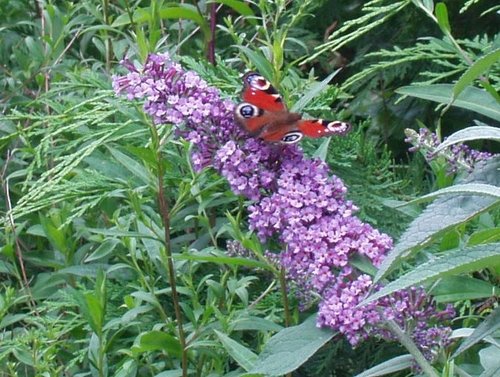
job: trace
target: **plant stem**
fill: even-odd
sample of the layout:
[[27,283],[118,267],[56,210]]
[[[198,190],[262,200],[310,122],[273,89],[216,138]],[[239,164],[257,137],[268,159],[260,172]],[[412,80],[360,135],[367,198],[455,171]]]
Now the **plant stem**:
[[[110,72],[111,67],[112,53],[112,46],[110,37],[109,37],[107,29],[103,29],[103,33],[105,41],[105,50],[106,68],[106,72]],[[109,0],[103,0],[103,4],[102,5],[104,22],[106,26],[110,26],[109,9]]]
[[170,229],[170,213],[169,204],[165,194],[163,183],[164,175],[164,167],[162,163],[162,157],[160,149],[161,145],[159,141],[158,133],[155,126],[151,125],[154,145],[156,152],[158,175],[158,201],[160,213],[164,229],[165,247],[167,262],[167,267],[169,278],[169,283],[171,288],[173,305],[177,323],[179,340],[182,351],[182,357],[181,361],[182,365],[182,376],[187,377],[187,358],[186,341],[183,326],[182,317],[176,283],[176,275],[172,257]]
[[215,2],[210,5],[210,40],[208,43],[207,55],[207,59],[211,64],[215,66],[216,65],[215,58],[215,39],[216,23],[217,5]]
[[291,317],[288,298],[287,293],[287,289],[285,271],[283,267],[280,271],[279,275],[280,281],[280,287],[283,299],[283,303],[285,315],[285,324],[288,328],[291,324]]
[[427,376],[434,377],[439,377],[439,375],[425,358],[424,356],[412,340],[403,331],[394,320],[388,320],[386,322],[391,332],[397,337],[399,341],[409,352],[414,358],[416,362]]
[[21,272],[21,277],[18,277],[21,282],[21,287],[23,284],[29,298],[28,303],[34,311],[35,315],[39,315],[37,308],[37,306],[32,294],[27,276],[20,239],[19,239],[16,228],[14,217],[12,211],[12,204],[10,194],[9,181],[7,177],[7,169],[10,162],[13,157],[13,152],[8,148],[4,165],[0,174],[0,182],[4,191],[7,213],[8,220],[10,224],[14,240],[16,254]]

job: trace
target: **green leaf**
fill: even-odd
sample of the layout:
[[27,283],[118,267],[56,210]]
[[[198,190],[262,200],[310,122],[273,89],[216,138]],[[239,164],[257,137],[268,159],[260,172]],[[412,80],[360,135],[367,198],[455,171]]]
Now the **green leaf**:
[[[196,7],[190,4],[176,4],[173,6],[168,4],[162,8],[159,13],[162,19],[187,19],[195,22],[200,28],[205,36],[206,37],[210,35],[210,30],[207,22],[204,18],[198,11]],[[145,23],[149,23],[152,21],[153,13],[151,7],[146,7],[142,8],[137,8],[134,13],[131,21],[128,14],[121,14],[112,24],[113,27],[124,26],[128,25],[132,23],[140,25]]]
[[[235,11],[243,16],[251,17],[255,17],[255,13],[253,11],[247,3],[243,1],[235,0],[214,0],[210,1],[207,1],[207,3],[218,3],[223,4],[230,7],[231,8]],[[256,20],[249,17],[248,21],[252,23],[252,24],[256,24]]]
[[64,268],[58,271],[58,273],[63,274],[72,274],[77,276],[86,277],[96,277],[99,270],[101,269],[105,271],[110,267],[106,264],[96,263],[95,264],[79,265],[72,266]]
[[380,290],[364,300],[360,305],[369,303],[399,290],[424,283],[431,280],[435,280],[441,277],[453,275],[475,271],[500,264],[500,243],[495,243],[491,244],[483,244],[458,250],[451,251],[440,257],[431,260],[423,264],[416,266],[413,270],[394,281],[389,283]]
[[115,159],[136,177],[140,179],[143,183],[147,184],[153,182],[153,178],[148,173],[144,166],[140,164],[131,158],[120,151],[107,145],[108,149]]
[[190,4],[181,4],[178,6],[167,6],[163,7],[160,11],[160,17],[163,19],[188,19],[194,21],[200,28],[206,38],[210,37],[210,29],[208,24],[204,17],[201,15],[196,7]]
[[486,229],[480,230],[472,233],[467,242],[468,246],[471,246],[483,243],[488,243],[500,241],[500,227],[494,227],[496,228]]
[[[154,377],[182,377],[183,375],[183,370],[179,368],[174,370],[165,371],[155,375]],[[194,371],[190,369],[188,369],[188,374],[190,375],[194,373]]]
[[495,186],[487,184],[475,183],[471,183],[469,184],[459,184],[441,189],[426,195],[420,197],[416,199],[406,203],[403,205],[411,205],[433,199],[443,195],[456,194],[472,194],[478,196],[491,197],[495,198],[500,199],[500,187]]
[[115,229],[93,228],[86,228],[86,230],[92,233],[99,234],[107,236],[120,237],[143,238],[147,238],[152,239],[159,240],[158,237],[152,235],[152,234],[137,232],[124,231]]
[[128,13],[124,13],[117,17],[114,21],[111,26],[113,27],[117,27],[129,25],[132,23],[137,24],[142,24],[150,21],[151,17],[151,12],[149,7],[144,8],[136,8],[133,15],[131,20]]
[[454,358],[486,337],[486,336],[491,335],[497,331],[500,327],[500,307],[497,307],[474,331],[472,335],[467,338],[454,353],[451,358]]
[[359,270],[371,276],[375,276],[377,272],[377,269],[367,257],[363,255],[358,254],[354,254],[351,259],[349,263],[351,264]]
[[263,351],[259,356],[253,368],[249,373],[258,374],[263,374],[269,376],[282,376],[295,370],[303,364],[317,351],[325,344],[337,334],[330,329],[321,329],[316,326],[316,314],[306,320],[302,324],[284,329],[272,337],[267,343]]
[[[468,221],[481,213],[486,211],[498,205],[499,201],[493,197],[473,195],[450,194],[449,196],[439,199],[427,206],[420,216],[413,220],[401,237],[399,241],[382,262],[373,282],[377,282],[382,278],[404,257],[407,257],[410,253],[435,239],[452,227],[459,225]],[[500,179],[497,170],[500,163],[500,159],[492,159],[492,160],[478,166],[474,172],[468,177],[469,182],[482,182],[498,185]]]
[[84,298],[87,306],[88,314],[87,319],[93,331],[97,334],[101,334],[102,330],[103,323],[104,317],[104,313],[100,304],[99,300],[92,291],[84,294]]
[[[23,320],[30,315],[26,314],[7,314],[5,315],[4,315],[0,322],[0,330],[11,326],[15,323]],[[0,308],[3,310],[6,308],[2,307]],[[0,302],[1,304],[1,300],[0,298]]]
[[355,376],[356,377],[372,377],[381,376],[396,372],[407,369],[412,368],[415,364],[413,356],[408,354],[395,357],[379,364]]
[[432,297],[438,302],[454,302],[468,300],[484,299],[500,293],[500,289],[486,281],[466,276],[448,276],[441,279],[439,281],[432,289]]
[[493,140],[500,141],[500,129],[496,127],[487,126],[480,122],[476,121],[476,123],[481,124],[480,126],[474,126],[463,129],[456,132],[451,135],[442,143],[439,146],[435,151],[436,153],[454,144],[472,140],[480,140],[478,139]]
[[36,364],[35,365],[35,361],[33,358],[33,351],[32,349],[28,349],[23,345],[18,345],[12,349],[12,352],[16,359],[25,365],[34,367]]
[[500,375],[500,358],[498,357],[499,353],[499,349],[498,344],[484,348],[479,351],[479,357],[481,366],[484,368],[484,372],[481,373],[480,377],[496,377]]
[[269,80],[273,77],[273,68],[271,64],[267,59],[261,52],[257,52],[245,46],[235,45],[235,47],[241,50],[255,67],[258,72]]
[[247,317],[239,318],[231,322],[233,332],[234,331],[250,330],[257,331],[279,331],[284,328],[280,325],[275,323],[270,320],[264,318],[252,316]]
[[172,356],[179,357],[179,359],[182,355],[182,349],[180,343],[178,339],[162,331],[155,330],[144,333],[140,335],[138,345],[132,347],[132,351],[136,354],[152,351],[162,351]]
[[318,158],[323,161],[326,161],[327,154],[328,152],[328,148],[331,140],[330,136],[329,138],[325,138],[320,145],[317,150],[313,153],[312,157],[314,158]]
[[446,32],[450,33],[451,32],[451,28],[449,22],[447,7],[446,7],[445,3],[441,2],[435,5],[435,15],[437,19],[439,25],[442,30],[446,33]]
[[206,255],[206,248],[204,253],[192,253],[190,254],[186,253],[174,255],[174,260],[188,260],[201,261],[222,264],[237,266],[243,266],[251,268],[261,268],[269,270],[273,270],[271,266],[263,262],[255,260],[245,258],[237,257],[231,257],[220,255]]
[[[495,120],[500,120],[500,105],[486,91],[473,87],[469,86],[458,95],[451,105],[473,111],[486,116]],[[447,104],[453,99],[453,90],[454,86],[451,84],[435,84],[431,85],[407,86],[395,90],[397,93],[410,96],[429,100],[440,103]]]
[[254,364],[257,359],[257,355],[242,345],[221,332],[214,330],[219,339],[226,350],[233,359],[246,371],[248,371],[253,368]]
[[104,258],[105,257],[112,253],[115,248],[120,242],[119,240],[115,239],[110,239],[105,241],[93,252],[93,253],[85,259],[85,262],[89,262]]
[[433,11],[434,7],[434,1],[432,0],[423,0],[423,4],[425,8],[429,10],[431,12]]
[[340,68],[333,72],[320,82],[315,83],[311,88],[311,89],[306,92],[291,108],[291,112],[301,112],[309,102],[321,93],[324,89],[328,87],[329,82],[342,70]]
[[454,97],[457,97],[463,90],[492,66],[500,61],[500,49],[497,49],[475,61],[460,78],[455,84],[453,89]]
[[68,247],[66,244],[66,237],[64,229],[61,229],[54,225],[50,217],[43,216],[40,212],[39,217],[40,223],[43,229],[44,234],[55,249],[59,250],[62,254],[66,254],[68,251]]
[[135,360],[129,360],[131,359],[127,360],[119,367],[114,375],[114,377],[133,377],[137,376],[138,368],[138,362]]

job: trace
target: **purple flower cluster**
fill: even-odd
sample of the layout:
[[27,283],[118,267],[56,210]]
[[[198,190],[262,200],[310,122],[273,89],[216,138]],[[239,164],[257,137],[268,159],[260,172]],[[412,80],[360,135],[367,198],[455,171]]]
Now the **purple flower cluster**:
[[[437,315],[435,307],[429,304],[423,291],[400,292],[367,306],[356,307],[373,287],[371,277],[356,270],[348,263],[355,255],[365,257],[377,267],[392,246],[391,238],[363,222],[353,214],[358,210],[346,197],[346,188],[340,179],[331,175],[327,165],[319,160],[306,158],[297,146],[272,145],[250,137],[235,124],[233,117],[234,104],[228,100],[222,99],[218,90],[209,86],[195,73],[183,70],[166,55],[151,55],[141,70],[126,62],[129,74],[114,78],[114,88],[117,93],[125,93],[129,99],[145,99],[144,109],[157,124],[173,124],[178,134],[193,143],[192,161],[195,168],[213,167],[227,179],[233,191],[255,201],[248,207],[250,228],[256,232],[262,241],[272,238],[280,242],[284,249],[278,256],[281,264],[306,301],[320,296],[318,326],[327,326],[344,333],[353,345],[373,334],[391,338],[382,325],[385,318],[393,318],[404,327],[409,318],[418,324],[412,332],[419,340],[421,349],[431,349],[441,338],[445,339],[446,331],[440,332],[429,328],[428,319]],[[235,253],[243,250],[232,243],[229,248]]]
[[131,62],[125,61],[124,66],[130,71],[125,76],[113,76],[113,88],[117,94],[126,94],[128,99],[145,99],[144,111],[151,116],[155,124],[172,124],[180,134],[197,146],[196,150],[192,157],[193,165],[197,170],[213,164],[212,160],[220,145],[243,137],[244,133],[233,121],[234,102],[222,99],[217,89],[210,86],[195,73],[183,70],[180,65],[171,61],[168,54],[150,55],[142,70],[137,69]]
[[307,279],[316,292],[322,293],[333,281],[337,271],[347,267],[350,258],[355,254],[360,254],[369,258],[373,264],[379,265],[387,251],[392,247],[392,240],[386,235],[379,232],[353,215],[357,208],[345,198],[346,188],[341,180],[334,176],[329,176],[328,166],[320,160],[306,159],[298,154],[282,162],[281,172],[277,179],[277,190],[249,207],[250,226],[263,241],[277,234],[280,241],[288,247],[281,254],[282,263],[294,281]]
[[403,331],[409,334],[420,348],[428,360],[432,360],[440,348],[450,345],[449,336],[452,330],[448,327],[440,327],[436,325],[453,318],[455,311],[452,305],[448,305],[444,310],[438,311],[435,304],[422,288],[413,288],[396,292],[392,295],[383,297],[376,302],[359,308],[356,307],[373,286],[371,278],[366,275],[356,275],[352,269],[347,268],[344,272],[336,277],[336,283],[330,288],[326,299],[320,302],[318,321],[321,325],[335,328],[344,333],[351,344],[355,345],[371,336],[377,336],[389,340],[396,340],[395,336],[387,329],[383,325],[386,320],[394,320]]
[[409,150],[411,152],[422,151],[427,161],[432,161],[438,158],[443,158],[446,162],[448,166],[447,171],[450,175],[464,170],[470,172],[477,162],[489,159],[493,156],[491,153],[477,151],[464,144],[454,144],[447,148],[436,152],[436,150],[441,143],[437,135],[426,128],[420,128],[418,133],[411,129],[406,129],[405,133],[407,137],[405,141],[413,145]]

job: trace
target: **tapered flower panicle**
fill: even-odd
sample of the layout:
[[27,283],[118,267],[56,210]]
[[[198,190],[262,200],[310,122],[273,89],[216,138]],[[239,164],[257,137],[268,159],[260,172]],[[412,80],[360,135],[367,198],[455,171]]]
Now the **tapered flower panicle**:
[[429,162],[438,158],[442,158],[447,164],[447,170],[448,174],[453,174],[462,171],[471,172],[477,163],[492,158],[493,154],[486,152],[482,152],[475,150],[464,144],[454,144],[441,150],[437,150],[441,143],[437,135],[425,128],[421,128],[418,133],[411,129],[406,129],[405,133],[407,137],[405,141],[413,145],[409,150],[411,152],[422,151],[427,161]]
[[[332,175],[327,165],[319,159],[307,159],[296,145],[273,145],[248,136],[235,122],[233,117],[234,103],[221,97],[218,90],[211,87],[194,72],[185,71],[165,55],[151,55],[141,71],[127,61],[124,65],[131,71],[125,76],[114,77],[114,90],[120,94],[126,94],[129,99],[144,99],[144,111],[151,115],[155,124],[171,124],[179,135],[193,143],[192,163],[196,169],[212,167],[225,177],[234,192],[252,200],[253,204],[248,207],[250,228],[256,232],[262,241],[272,238],[280,242],[284,250],[277,257],[304,300],[303,306],[319,296],[318,326],[327,326],[344,334],[353,345],[374,334],[387,338],[392,338],[383,325],[386,318],[394,319],[418,341],[421,348],[428,350],[446,341],[449,330],[431,327],[429,320],[451,316],[452,310],[448,307],[445,312],[438,312],[421,288],[400,292],[363,307],[356,307],[373,287],[372,278],[353,268],[349,262],[355,256],[362,256],[378,266],[392,246],[392,239],[354,216],[358,208],[346,198],[346,187],[340,179]],[[230,244],[231,253],[243,253],[243,248]]]

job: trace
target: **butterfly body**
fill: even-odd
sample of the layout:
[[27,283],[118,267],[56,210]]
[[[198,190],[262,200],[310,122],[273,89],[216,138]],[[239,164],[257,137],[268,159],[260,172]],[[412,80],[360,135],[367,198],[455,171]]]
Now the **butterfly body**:
[[291,144],[299,141],[304,136],[315,138],[347,133],[350,128],[350,124],[339,121],[326,121],[321,119],[303,120],[301,114],[288,111],[280,95],[267,79],[255,72],[249,72],[243,76],[244,86],[242,96],[243,101],[235,109],[235,119],[251,136],[258,137],[268,142]]

